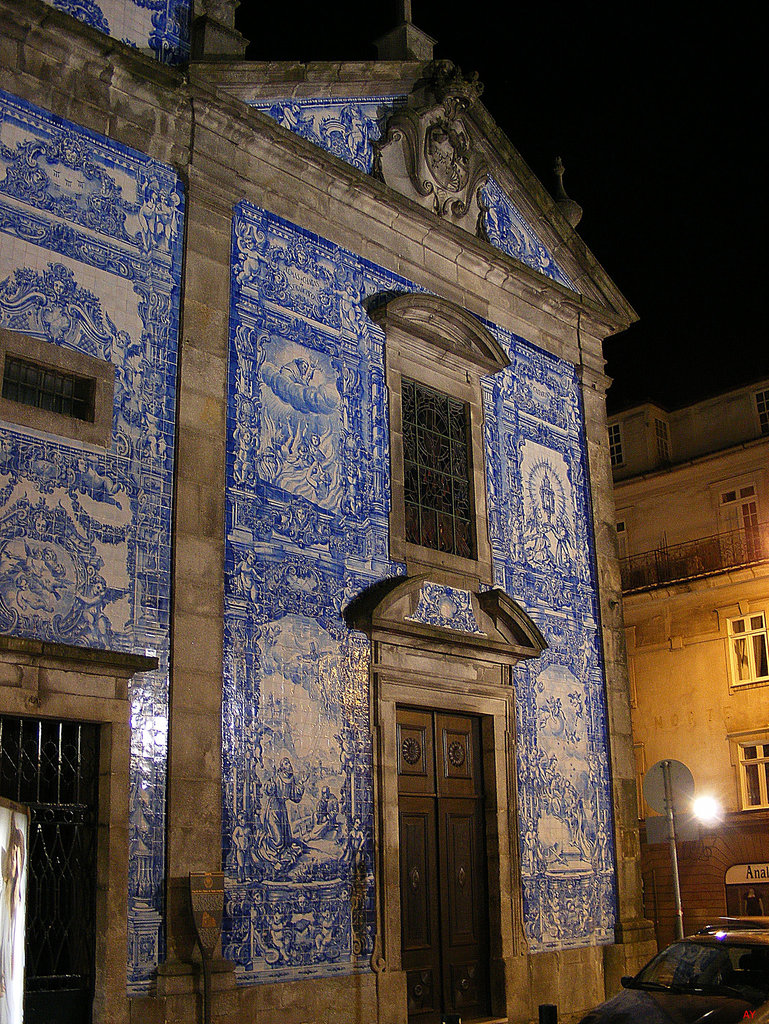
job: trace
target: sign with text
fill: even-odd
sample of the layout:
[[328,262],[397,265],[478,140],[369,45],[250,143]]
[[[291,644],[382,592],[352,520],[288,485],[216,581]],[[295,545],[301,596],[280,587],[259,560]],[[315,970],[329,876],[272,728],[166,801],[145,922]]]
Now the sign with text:
[[725,882],[727,901],[727,914],[736,916],[761,918],[764,925],[769,925],[769,918],[764,917],[769,911],[769,862],[755,862],[735,865],[728,868],[725,875]]
[[740,884],[749,884],[759,882],[769,882],[769,863],[760,863],[740,864],[731,866],[727,871],[725,877],[725,884],[729,885]]

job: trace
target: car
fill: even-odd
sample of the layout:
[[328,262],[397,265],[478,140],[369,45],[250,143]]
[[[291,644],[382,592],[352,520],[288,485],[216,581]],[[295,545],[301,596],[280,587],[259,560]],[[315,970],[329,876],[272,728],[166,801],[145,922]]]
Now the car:
[[744,1021],[769,1021],[769,919],[736,919],[732,918],[672,944],[658,954],[634,977],[622,977],[623,991],[584,1016],[579,1024],[732,1024]]

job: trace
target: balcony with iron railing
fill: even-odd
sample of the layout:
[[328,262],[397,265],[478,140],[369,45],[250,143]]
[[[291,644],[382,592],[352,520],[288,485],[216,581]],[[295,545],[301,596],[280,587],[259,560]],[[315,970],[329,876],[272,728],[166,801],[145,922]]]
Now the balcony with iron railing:
[[763,523],[745,528],[721,532],[713,535],[674,545],[662,545],[656,549],[620,559],[620,567],[623,593],[627,593],[743,567],[769,560],[769,524]]

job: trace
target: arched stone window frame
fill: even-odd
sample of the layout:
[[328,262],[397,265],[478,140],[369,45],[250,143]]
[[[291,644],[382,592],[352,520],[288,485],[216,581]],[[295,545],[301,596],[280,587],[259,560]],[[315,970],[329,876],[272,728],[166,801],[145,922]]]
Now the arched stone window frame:
[[[492,563],[487,517],[485,449],[481,379],[499,372],[510,364],[506,353],[477,317],[450,301],[428,294],[407,293],[373,305],[368,314],[385,332],[385,372],[389,398],[391,471],[390,558],[405,563],[409,574],[438,569],[449,578],[461,578],[465,585],[492,582]],[[402,412],[402,382],[405,377],[466,404],[469,410],[468,446],[470,461],[470,479],[475,531],[475,558],[466,558],[406,541],[404,490],[404,458]]]

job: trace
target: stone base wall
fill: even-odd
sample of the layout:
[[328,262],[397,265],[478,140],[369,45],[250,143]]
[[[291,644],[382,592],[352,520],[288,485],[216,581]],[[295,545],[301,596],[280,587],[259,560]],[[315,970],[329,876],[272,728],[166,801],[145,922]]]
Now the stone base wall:
[[[222,960],[211,976],[211,1024],[407,1024],[405,975],[398,971],[271,985],[236,987],[230,965]],[[508,959],[503,966],[507,997],[506,1016],[491,1017],[483,1024],[537,1024],[540,1005],[557,1005],[559,1024],[575,1024],[585,1012],[620,990],[620,977],[634,973],[656,953],[656,943],[649,939],[648,922],[640,921],[636,930],[630,929],[625,942],[607,946],[538,954],[526,954]],[[131,1000],[131,1024],[186,1024],[202,1018],[203,986],[200,964],[173,975],[166,974],[158,985],[163,994],[153,998]]]

